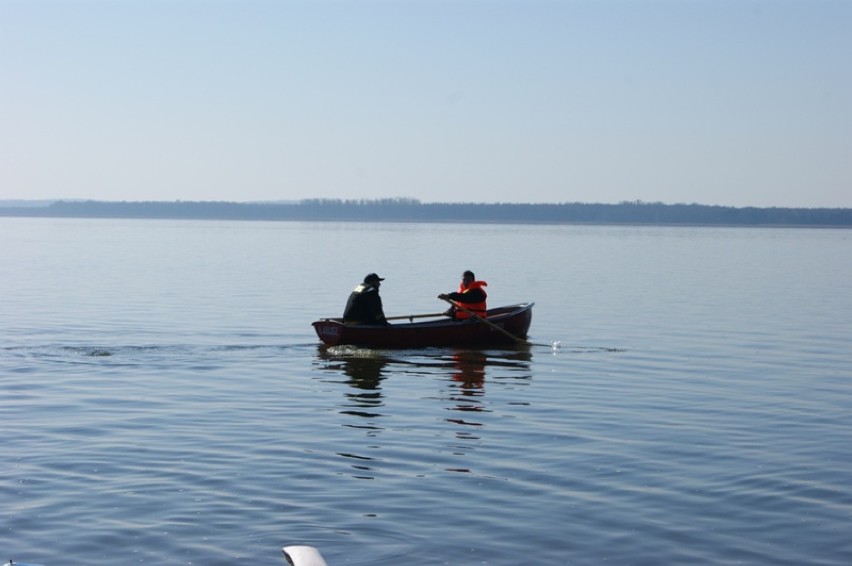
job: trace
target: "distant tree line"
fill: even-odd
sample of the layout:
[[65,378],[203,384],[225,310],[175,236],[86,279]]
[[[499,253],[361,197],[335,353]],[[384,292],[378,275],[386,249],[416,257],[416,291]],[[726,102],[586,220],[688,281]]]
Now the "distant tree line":
[[612,204],[568,203],[551,204],[481,203],[424,203],[408,197],[372,200],[308,199],[290,203],[253,203],[188,201],[158,202],[58,201],[46,206],[16,206],[0,207],[0,216],[37,217],[186,219],[219,219],[285,221],[453,222],[466,223],[504,223],[690,225],[852,227],[852,208],[783,208],[733,207],[693,204],[670,204],[635,201]]

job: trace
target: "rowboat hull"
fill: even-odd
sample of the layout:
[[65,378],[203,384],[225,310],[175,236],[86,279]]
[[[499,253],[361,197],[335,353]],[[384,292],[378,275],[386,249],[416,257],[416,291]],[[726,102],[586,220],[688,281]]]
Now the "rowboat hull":
[[429,321],[392,324],[387,326],[373,325],[344,325],[341,318],[329,318],[316,321],[312,325],[321,341],[329,346],[350,345],[377,348],[471,347],[512,346],[525,341],[531,323],[533,302],[489,309],[486,320],[474,319],[455,321],[445,318]]

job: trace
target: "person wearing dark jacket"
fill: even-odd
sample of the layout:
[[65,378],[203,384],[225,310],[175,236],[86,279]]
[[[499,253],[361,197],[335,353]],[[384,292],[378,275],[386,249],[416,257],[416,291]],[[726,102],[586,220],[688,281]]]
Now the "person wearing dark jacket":
[[462,276],[462,280],[460,284],[458,292],[454,292],[446,294],[440,294],[438,298],[444,300],[448,300],[458,304],[459,306],[453,305],[445,314],[452,317],[457,320],[461,320],[471,318],[469,311],[480,317],[486,318],[487,303],[486,305],[487,294],[483,288],[488,284],[483,281],[478,281],[472,271],[465,271]]
[[380,278],[377,274],[371,273],[366,276],[363,281],[353,290],[348,299],[343,314],[344,324],[352,325],[359,324],[369,324],[388,325],[383,309],[382,300],[379,294],[379,287],[384,278]]

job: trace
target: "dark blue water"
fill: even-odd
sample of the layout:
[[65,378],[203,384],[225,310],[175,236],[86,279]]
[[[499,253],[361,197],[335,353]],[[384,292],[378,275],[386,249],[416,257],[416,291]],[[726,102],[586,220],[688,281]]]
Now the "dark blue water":
[[[0,351],[0,557],[51,565],[177,564],[283,564],[279,547],[299,543],[319,546],[331,564],[848,564],[852,558],[852,369],[852,232],[827,230],[186,222],[0,219],[0,291],[3,297]],[[389,316],[444,310],[436,294],[454,289],[464,268],[489,282],[491,305],[536,301],[530,347],[508,350],[378,351],[321,347],[309,326],[312,319],[339,314],[349,290],[370,270],[387,277],[382,291]],[[483,244],[474,262],[453,250],[467,239]]]

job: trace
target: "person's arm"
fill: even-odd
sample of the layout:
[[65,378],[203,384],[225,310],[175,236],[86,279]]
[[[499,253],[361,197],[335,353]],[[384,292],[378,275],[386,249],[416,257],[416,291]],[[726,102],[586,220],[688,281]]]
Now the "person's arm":
[[383,307],[382,300],[378,293],[379,292],[375,292],[371,298],[371,302],[370,309],[373,316],[374,322],[377,324],[389,324],[383,311]]
[[482,289],[478,288],[474,288],[464,293],[454,292],[445,295],[449,299],[463,304],[470,303],[477,303],[485,301],[486,297]]

